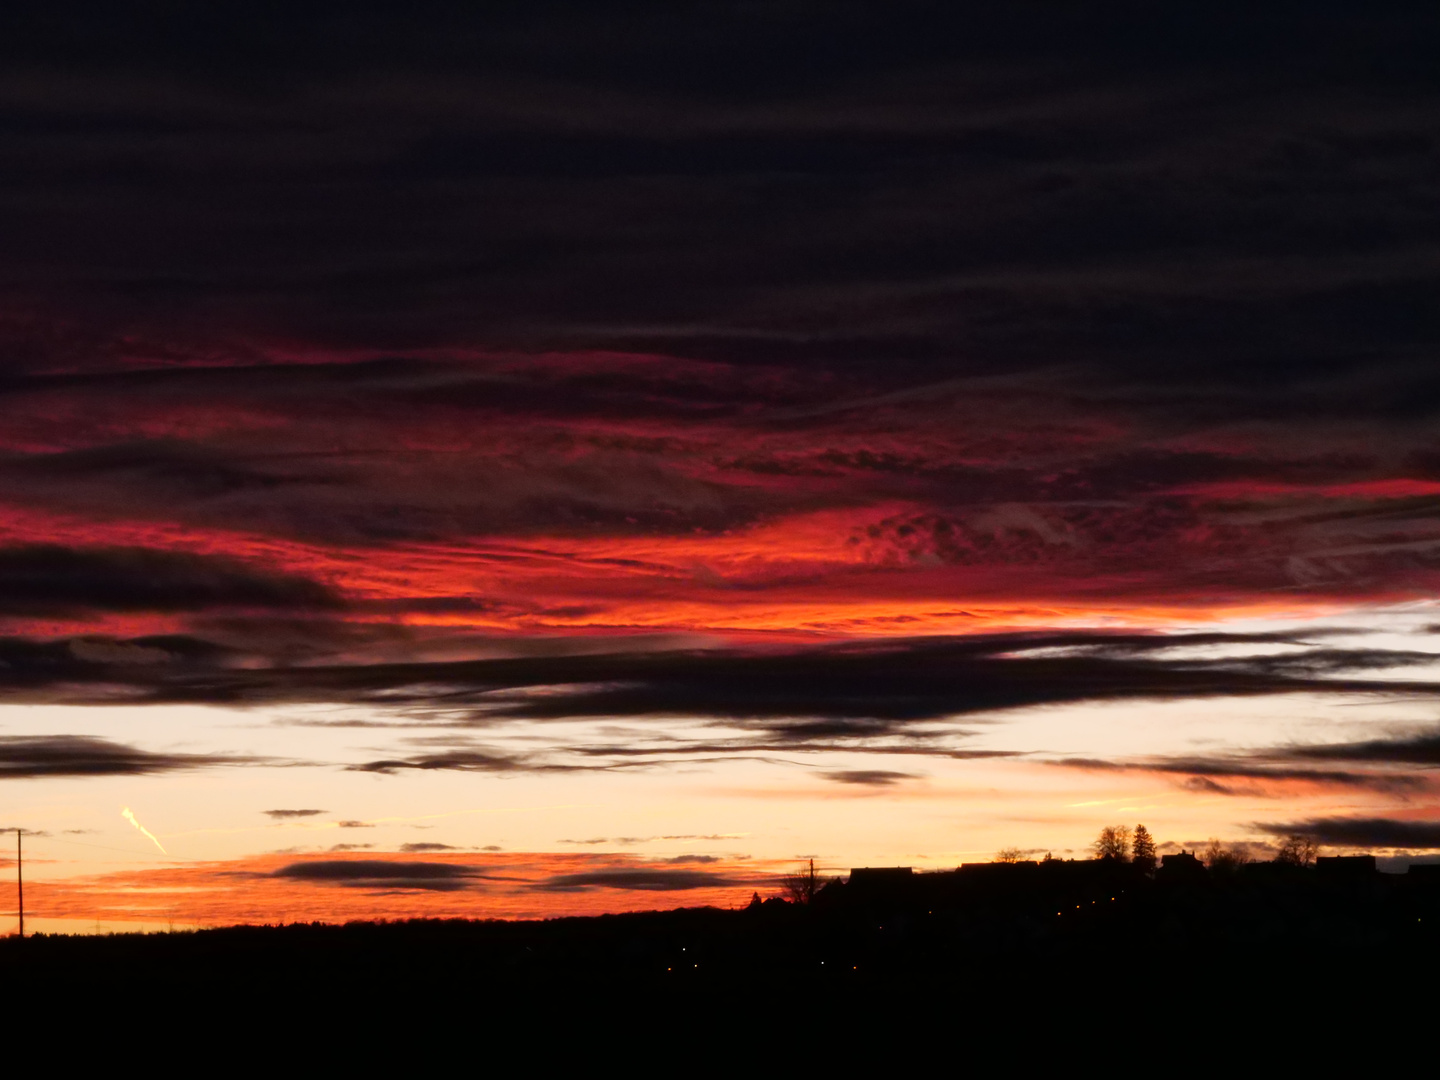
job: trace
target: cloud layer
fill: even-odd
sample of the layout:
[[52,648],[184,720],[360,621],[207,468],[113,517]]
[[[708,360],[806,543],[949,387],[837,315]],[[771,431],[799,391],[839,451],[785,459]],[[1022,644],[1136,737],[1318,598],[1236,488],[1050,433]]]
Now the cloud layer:
[[[1035,708],[1227,699],[1433,700],[1432,649],[1338,633],[1350,612],[1432,602],[1440,585],[1440,266],[1439,13],[1405,2],[956,5],[779,0],[762,6],[552,4],[277,10],[261,35],[245,5],[120,15],[90,4],[0,13],[0,356],[0,703],[338,708],[326,723],[371,723],[389,733],[325,766],[347,782],[488,781],[830,755],[812,774],[829,793],[892,798],[926,788],[934,759],[1046,763],[1050,777],[1154,778],[1224,802],[1304,795],[1336,809],[1288,813],[1309,836],[1425,839],[1426,817],[1438,742],[1421,726],[1177,753],[1091,753],[1084,738],[1022,752],[974,730]],[[160,753],[86,734],[0,738],[0,777],[137,775],[250,762],[241,756]],[[335,857],[265,866],[264,886],[356,895],[386,888],[447,901],[496,886],[477,872]],[[533,873],[556,905],[600,893],[722,890],[741,878],[714,867],[581,864]],[[1193,632],[1240,618],[1316,622],[1309,634]],[[328,795],[288,792],[247,806],[341,806]],[[320,811],[271,809],[292,826]]]
[[1275,836],[1301,835],[1322,844],[1361,849],[1388,848],[1407,850],[1440,850],[1440,823],[1435,820],[1413,820],[1389,818],[1337,817],[1277,823],[1261,823],[1259,828]]
[[1312,4],[1282,12],[1209,4],[910,10],[789,1],[742,13],[708,7],[630,20],[577,5],[400,15],[285,12],[279,52],[238,31],[228,8],[154,32],[82,8],[61,20],[25,17],[7,40],[28,43],[0,88],[9,197],[0,211],[0,342],[7,356],[0,448],[0,574],[10,615],[161,634],[202,628],[231,642],[281,634],[276,622],[235,613],[285,610],[293,648],[458,649],[457,635],[595,629],[865,633],[963,629],[1094,615],[1160,621],[1179,612],[1433,595],[1440,566],[1440,444],[1433,438],[1436,252],[1433,50],[1440,24],[1414,4]]
[[139,776],[226,765],[260,764],[262,759],[238,755],[153,752],[95,737],[72,735],[50,736],[0,736],[0,779],[59,777]]
[[[228,658],[212,645],[181,638],[147,638],[74,644],[0,639],[0,689],[14,700],[61,695],[81,702],[123,689],[129,701],[159,703],[257,704],[314,701],[424,710],[455,726],[483,727],[492,721],[700,716],[746,723],[777,737],[815,740],[878,733],[925,720],[1050,704],[1286,694],[1434,693],[1429,653],[1363,646],[1331,647],[1319,626],[1305,633],[1134,633],[1075,631],[907,638],[814,645],[769,645],[676,649],[611,637],[599,649],[468,661],[348,663],[286,667],[259,653]],[[1393,754],[1420,762],[1434,750],[1422,739],[1414,744],[1381,742],[1334,753],[1357,756]],[[474,753],[452,759],[454,768],[503,771],[514,763],[503,757]]]

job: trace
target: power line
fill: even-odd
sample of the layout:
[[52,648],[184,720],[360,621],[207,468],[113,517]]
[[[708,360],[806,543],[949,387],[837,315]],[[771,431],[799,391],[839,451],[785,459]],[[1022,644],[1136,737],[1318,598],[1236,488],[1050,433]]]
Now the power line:
[[[133,857],[143,854],[149,856],[148,849],[128,847],[122,848],[111,845],[107,845],[64,839],[42,831],[32,831],[27,834],[31,835],[32,839],[39,838],[48,843],[58,843],[82,846],[127,854]],[[11,831],[13,827],[0,827],[0,832],[6,832]]]
[[67,840],[52,836],[44,836],[45,841],[83,846],[111,851],[115,851],[134,856],[145,853],[149,858],[149,852],[142,849],[124,848],[79,841]]

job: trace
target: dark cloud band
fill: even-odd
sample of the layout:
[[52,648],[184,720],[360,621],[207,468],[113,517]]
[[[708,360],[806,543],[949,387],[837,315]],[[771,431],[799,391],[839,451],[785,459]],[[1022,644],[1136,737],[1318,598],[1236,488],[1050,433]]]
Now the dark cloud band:
[[218,608],[337,608],[340,602],[328,588],[299,576],[262,572],[227,558],[139,548],[67,548],[55,544],[0,548],[0,613],[32,615],[118,611],[197,611]]
[[480,869],[462,864],[366,859],[300,861],[275,871],[272,876],[357,888],[380,889],[411,889],[429,891],[456,891],[475,887],[477,879],[485,876]]
[[[168,664],[112,664],[79,657],[67,644],[0,639],[0,690],[14,700],[64,687],[69,700],[82,701],[120,684],[134,701],[251,704],[314,701],[430,711],[438,722],[483,728],[489,720],[546,720],[594,717],[701,717],[749,726],[772,748],[882,735],[927,721],[1049,704],[1285,694],[1434,694],[1440,688],[1428,681],[1369,677],[1429,661],[1429,654],[1363,648],[1337,649],[1314,644],[1325,635],[1127,634],[1076,631],[911,639],[791,648],[626,651],[621,638],[613,651],[458,662],[329,664],[298,667],[217,665],[202,648],[176,649]],[[466,749],[436,753],[433,766],[502,772],[516,763],[503,753]],[[1232,646],[1238,655],[1227,658],[1175,658],[1177,650]],[[1296,646],[1282,655],[1243,655],[1246,648],[1280,642]],[[152,638],[113,644],[152,647]],[[1319,747],[1305,753],[1318,757],[1331,752]],[[1356,755],[1381,753],[1379,743]]]
[[727,875],[699,870],[637,868],[590,871],[572,874],[555,875],[535,888],[540,891],[563,892],[601,888],[648,892],[677,892],[747,883]]
[[92,736],[0,736],[0,779],[82,776],[148,775],[224,765],[262,764],[264,759],[236,755],[155,753]]
[[1322,844],[1358,848],[1392,848],[1410,850],[1440,850],[1440,822],[1429,820],[1410,820],[1386,818],[1350,818],[1330,817],[1290,822],[1260,823],[1256,827],[1275,836],[1301,835]]

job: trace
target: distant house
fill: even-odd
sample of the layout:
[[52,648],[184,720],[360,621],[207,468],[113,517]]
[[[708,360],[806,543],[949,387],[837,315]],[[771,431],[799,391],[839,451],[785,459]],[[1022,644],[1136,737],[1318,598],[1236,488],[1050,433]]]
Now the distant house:
[[1373,854],[1346,856],[1323,856],[1316,859],[1316,869],[1323,876],[1335,878],[1352,878],[1372,876],[1378,872],[1376,858]]
[[1193,853],[1182,851],[1178,853],[1166,854],[1162,856],[1160,866],[1157,871],[1157,880],[1181,880],[1205,876],[1206,872],[1204,865]]
[[1407,873],[1410,880],[1429,889],[1440,889],[1440,863],[1412,863],[1408,866]]
[[887,889],[907,884],[913,879],[913,867],[864,867],[850,870],[849,884],[862,890]]

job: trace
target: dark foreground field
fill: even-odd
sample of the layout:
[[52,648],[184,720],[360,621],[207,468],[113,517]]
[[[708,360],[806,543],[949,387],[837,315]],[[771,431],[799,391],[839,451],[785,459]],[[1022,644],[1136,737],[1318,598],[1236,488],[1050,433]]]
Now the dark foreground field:
[[664,1040],[761,1028],[780,1038],[795,1030],[873,1046],[902,1032],[941,1031],[988,1039],[1029,1030],[1038,1038],[1087,1038],[1137,1025],[1150,1032],[1256,1031],[1300,1025],[1296,1039],[1407,1029],[1433,1012],[1440,945],[1440,888],[1421,875],[1325,877],[1312,870],[1256,867],[1224,877],[1158,882],[1123,868],[1070,863],[1071,870],[1011,869],[832,886],[806,906],[774,900],[743,910],[692,909],[535,922],[434,921],[244,927],[169,934],[7,939],[0,943],[0,989],[10,1017],[105,1016],[136,1009],[192,1032],[228,1017],[264,1018],[265,1031],[303,1022],[374,1034],[398,1024],[473,1025],[508,1034],[643,1029]]

